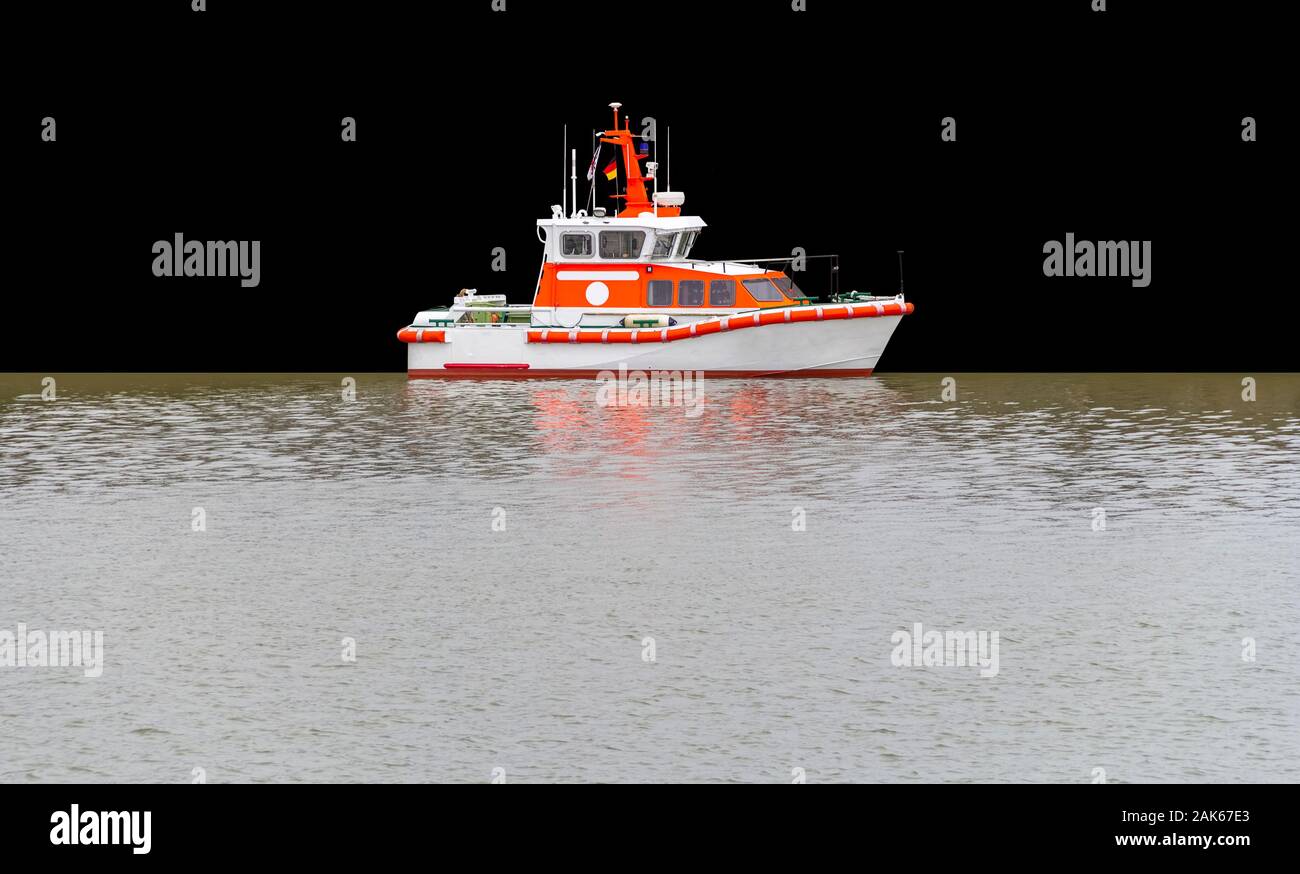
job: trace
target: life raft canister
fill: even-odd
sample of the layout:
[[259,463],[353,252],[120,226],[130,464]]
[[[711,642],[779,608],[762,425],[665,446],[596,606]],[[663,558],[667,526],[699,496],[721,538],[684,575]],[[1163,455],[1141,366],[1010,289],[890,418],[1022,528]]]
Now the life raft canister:
[[676,320],[670,318],[667,314],[657,313],[639,313],[626,315],[619,324],[626,328],[662,328],[671,326],[676,324]]

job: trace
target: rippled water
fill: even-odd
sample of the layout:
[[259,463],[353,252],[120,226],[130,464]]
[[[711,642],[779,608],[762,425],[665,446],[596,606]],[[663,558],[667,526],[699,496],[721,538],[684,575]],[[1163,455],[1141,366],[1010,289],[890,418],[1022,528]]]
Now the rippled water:
[[[678,408],[600,408],[592,381],[409,382],[401,375],[360,375],[352,402],[333,375],[60,376],[56,401],[40,400],[40,375],[0,374],[0,629],[102,629],[106,667],[96,679],[75,668],[0,667],[0,781],[189,781],[200,766],[210,781],[486,781],[501,767],[508,781],[781,781],[802,767],[809,781],[1090,781],[1101,767],[1109,781],[1300,780],[1300,375],[1258,375],[1258,401],[1243,402],[1239,375],[957,375],[957,400],[941,401],[940,374],[886,374],[863,380],[709,381],[698,418]],[[918,622],[932,629],[998,631],[999,674],[986,678],[974,668],[894,666],[890,634]],[[356,662],[343,660],[343,638],[356,640]],[[195,508],[202,508],[207,530],[192,531]]]

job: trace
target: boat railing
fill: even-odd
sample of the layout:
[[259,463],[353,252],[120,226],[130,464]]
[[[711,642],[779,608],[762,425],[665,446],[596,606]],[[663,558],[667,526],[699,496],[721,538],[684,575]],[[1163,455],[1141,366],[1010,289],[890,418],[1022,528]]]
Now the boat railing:
[[[449,314],[455,317],[450,321],[454,324],[472,324],[486,326],[498,325],[503,326],[510,325],[517,326],[530,323],[532,319],[512,321],[510,316],[530,316],[533,309],[531,304],[513,304],[491,305],[455,303],[449,308]],[[481,321],[477,316],[485,317]]]

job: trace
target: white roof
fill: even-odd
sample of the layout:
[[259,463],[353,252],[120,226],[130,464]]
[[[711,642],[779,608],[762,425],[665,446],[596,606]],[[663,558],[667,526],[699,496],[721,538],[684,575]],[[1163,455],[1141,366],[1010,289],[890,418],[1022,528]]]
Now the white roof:
[[538,226],[561,229],[578,229],[636,227],[670,231],[688,229],[696,229],[706,227],[706,223],[699,216],[663,216],[657,217],[651,212],[646,211],[635,217],[621,218],[612,216],[600,217],[567,218],[557,219],[553,218],[536,220]]

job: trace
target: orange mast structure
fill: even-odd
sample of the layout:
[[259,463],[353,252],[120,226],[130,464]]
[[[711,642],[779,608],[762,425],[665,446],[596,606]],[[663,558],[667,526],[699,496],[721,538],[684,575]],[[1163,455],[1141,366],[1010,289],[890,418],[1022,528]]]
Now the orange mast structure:
[[[627,186],[625,194],[614,193],[611,197],[625,200],[623,208],[617,215],[621,218],[635,217],[645,212],[655,212],[655,206],[648,195],[645,183],[653,178],[642,175],[640,159],[634,144],[634,137],[630,129],[630,119],[624,118],[624,127],[619,127],[619,104],[613,104],[614,129],[603,131],[599,141],[620,147]],[[678,216],[682,213],[679,206],[660,205],[656,214],[665,217]]]

